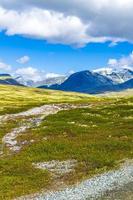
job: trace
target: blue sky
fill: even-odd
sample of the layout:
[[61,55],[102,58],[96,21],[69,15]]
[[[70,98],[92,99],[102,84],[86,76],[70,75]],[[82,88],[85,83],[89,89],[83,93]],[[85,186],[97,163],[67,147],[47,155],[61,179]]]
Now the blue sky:
[[[2,61],[12,65],[14,70],[18,68],[29,66],[35,67],[39,69],[47,72],[62,73],[66,73],[72,70],[76,71],[88,69],[94,69],[99,67],[103,67],[107,66],[107,63],[110,58],[114,58],[118,59],[122,57],[123,55],[127,55],[132,52],[133,48],[132,44],[126,42],[120,43],[110,48],[109,42],[103,43],[90,43],[85,46],[86,47],[78,48],[68,45],[54,44],[50,44],[43,40],[27,38],[20,36],[8,36],[3,33],[0,33],[0,57]],[[25,55],[30,56],[30,61],[22,65],[16,62],[17,59],[24,56]]]
[[65,74],[71,71],[90,70],[103,67],[133,67],[133,28],[132,24],[133,18],[133,0],[69,0],[65,1],[59,0],[25,0],[21,1],[15,0],[1,0],[0,3],[0,72],[5,72],[17,75],[21,75],[36,79],[43,79],[47,73],[49,77],[55,74]]

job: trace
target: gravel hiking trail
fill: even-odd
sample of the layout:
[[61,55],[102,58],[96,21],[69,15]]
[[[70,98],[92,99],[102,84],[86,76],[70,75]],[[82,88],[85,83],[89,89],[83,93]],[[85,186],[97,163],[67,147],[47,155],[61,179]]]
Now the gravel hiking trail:
[[17,200],[132,200],[133,194],[133,161],[131,160],[127,160],[118,170],[110,171],[100,175],[98,175],[90,179],[83,181],[80,183],[74,186],[68,187],[62,190],[58,191],[53,191],[45,193],[36,194],[18,198]]
[[62,110],[67,110],[79,108],[84,108],[89,106],[87,105],[82,105],[64,104],[54,104],[50,105],[45,105],[28,110],[24,112],[22,112],[15,114],[9,114],[2,116],[0,116],[0,123],[6,122],[9,119],[16,119],[21,117],[22,118],[21,120],[25,117],[29,117],[25,123],[21,123],[21,127],[17,127],[10,132],[5,134],[5,135],[2,140],[2,147],[0,151],[0,155],[3,155],[3,150],[6,146],[10,151],[11,152],[16,152],[20,151],[23,145],[24,144],[18,144],[17,139],[17,137],[25,133],[28,129],[39,126],[44,118],[50,115],[55,114]]

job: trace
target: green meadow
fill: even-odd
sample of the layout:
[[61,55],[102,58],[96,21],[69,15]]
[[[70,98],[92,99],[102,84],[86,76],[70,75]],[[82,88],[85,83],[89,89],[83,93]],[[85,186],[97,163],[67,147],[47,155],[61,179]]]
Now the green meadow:
[[98,98],[96,98],[92,96],[84,94],[68,92],[64,92],[58,91],[47,90],[32,88],[21,87],[13,86],[0,85],[0,115],[10,113],[15,113],[32,108],[36,106],[40,106],[45,104],[62,103],[86,103],[93,101],[97,101]]
[[[78,108],[66,111],[61,111],[56,114],[51,115],[45,118],[39,126],[27,130],[25,134],[20,135],[16,140],[20,143],[27,141],[19,153],[7,155],[0,157],[0,199],[9,200],[24,195],[30,194],[44,190],[48,190],[54,188],[55,181],[59,183],[62,182],[66,185],[70,185],[79,182],[95,175],[118,167],[124,160],[133,158],[133,96],[131,91],[120,93],[116,93],[112,95],[98,96],[85,95],[83,94],[29,88],[10,86],[4,86],[0,85],[0,115],[11,113],[16,113],[37,106],[45,104],[58,103],[87,104],[90,105],[86,108]],[[74,171],[60,177],[53,181],[51,175],[47,170],[35,169],[32,164],[33,163],[55,160],[63,161],[70,159],[74,159],[78,161]],[[21,120],[27,120],[19,118],[20,119],[11,119],[6,122],[0,124],[0,140],[3,136],[14,128],[17,127]],[[30,143],[31,140],[35,142]]]

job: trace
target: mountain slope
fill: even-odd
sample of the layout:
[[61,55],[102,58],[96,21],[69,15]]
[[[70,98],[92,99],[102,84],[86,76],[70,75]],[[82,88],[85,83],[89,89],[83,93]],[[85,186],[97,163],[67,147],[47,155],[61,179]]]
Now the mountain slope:
[[22,76],[19,76],[14,79],[21,84],[26,85],[24,86],[34,87],[38,87],[42,85],[50,86],[51,85],[56,84],[60,84],[64,82],[68,77],[67,75],[59,75],[61,76],[53,77],[45,77],[44,80],[38,81],[34,81],[30,79],[26,79]]
[[115,85],[116,89],[116,90],[120,90],[131,89],[133,88],[133,78],[123,83],[116,86]]
[[59,85],[53,85],[50,87],[48,88],[53,89],[54,89],[66,91],[73,91],[87,93],[96,93],[100,91],[98,90],[102,91],[104,87],[113,87],[113,83],[112,80],[108,79],[108,78],[97,73],[89,72],[91,71],[85,70],[87,71],[83,71],[72,74],[68,79],[61,84]]
[[114,84],[118,84],[123,83],[126,81],[131,80],[129,79],[133,78],[133,69],[131,68],[125,68],[127,67],[123,68],[102,68],[95,70],[92,71],[94,72],[107,77],[108,78],[113,81]]
[[21,84],[11,77],[11,75],[7,74],[0,74],[0,84],[11,85],[21,86],[23,84]]
[[89,95],[88,94],[72,93],[59,91],[47,90],[43,90],[35,88],[21,87],[17,86],[5,85],[1,85],[0,83],[0,115],[6,114],[9,113],[14,113],[29,109],[34,107],[39,106],[46,104],[62,103],[70,103],[75,102],[79,103],[93,101],[97,100],[97,98]]
[[[58,90],[68,91],[72,91],[86,93],[94,94],[99,93],[110,91],[119,91],[121,90],[133,88],[132,80],[133,74],[132,76],[133,71],[128,69],[123,69],[119,71],[115,72],[111,69],[111,71],[110,68],[105,70],[103,68],[101,71],[97,70],[93,71],[94,72],[88,71],[84,71],[78,72],[73,74],[61,84],[55,84],[50,86],[44,85],[39,87],[42,88],[46,88]],[[122,83],[117,83],[120,82],[120,79]],[[127,80],[127,81],[124,80],[128,79]],[[101,72],[102,70],[102,74]],[[119,78],[119,82],[118,80]]]

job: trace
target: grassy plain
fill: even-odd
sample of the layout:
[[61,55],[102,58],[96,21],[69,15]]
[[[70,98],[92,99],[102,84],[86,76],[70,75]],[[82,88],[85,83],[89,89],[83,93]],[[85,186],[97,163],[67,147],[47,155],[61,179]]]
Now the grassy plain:
[[94,97],[89,95],[77,93],[67,92],[57,91],[47,90],[32,88],[20,87],[16,86],[12,86],[0,85],[0,115],[8,113],[16,113],[36,106],[40,106],[45,104],[58,103],[83,103],[87,102],[97,101],[97,98]]
[[[47,103],[59,103],[63,102],[76,103],[89,103],[89,108],[79,108],[67,111],[61,111],[57,114],[49,116],[44,120],[39,127],[30,129],[24,134],[18,137],[18,142],[29,141],[34,141],[34,143],[27,143],[19,153],[3,157],[0,158],[0,199],[9,200],[22,195],[29,194],[39,191],[42,189],[48,189],[54,187],[50,172],[34,168],[32,163],[54,160],[59,160],[76,159],[79,164],[75,167],[75,171],[65,175],[56,180],[56,182],[62,181],[66,184],[73,184],[79,181],[83,180],[96,174],[101,173],[114,168],[118,166],[123,160],[133,158],[133,95],[116,95],[110,98],[98,97],[93,97],[86,95],[75,93],[67,93],[56,91],[43,90],[4,86],[0,86],[0,92],[2,95],[2,99],[0,95],[1,113],[16,112]],[[16,122],[4,124],[1,132],[2,136],[17,125],[17,120]],[[16,107],[12,108],[15,103]]]

